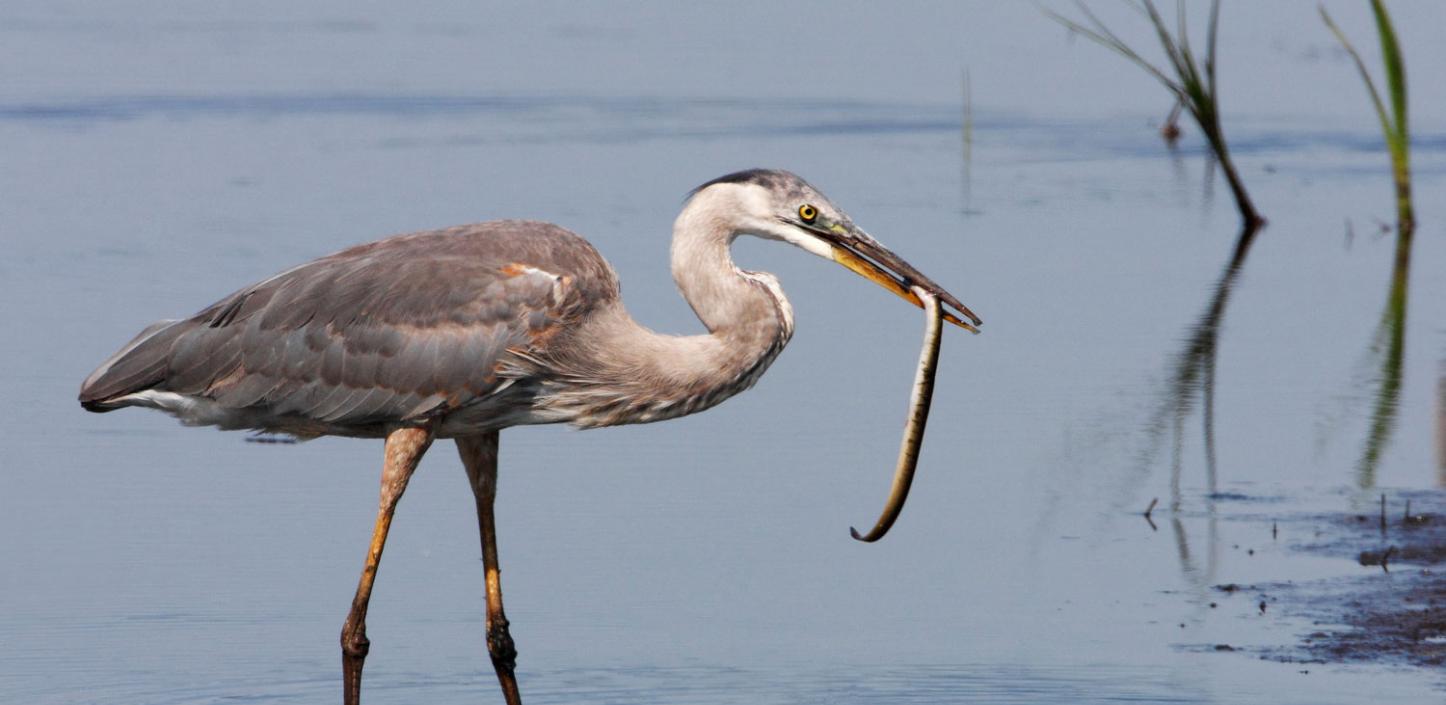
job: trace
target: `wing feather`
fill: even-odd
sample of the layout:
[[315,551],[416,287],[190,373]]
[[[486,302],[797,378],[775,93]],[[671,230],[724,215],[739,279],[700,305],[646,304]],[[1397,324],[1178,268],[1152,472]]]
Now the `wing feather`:
[[554,328],[577,321],[595,307],[617,298],[616,278],[607,263],[584,240],[554,225],[521,221],[498,222],[401,236],[363,245],[302,265],[233,294],[184,321],[156,323],[105,363],[82,385],[81,402],[99,411],[135,392],[151,389],[208,398],[225,408],[255,412],[254,417],[292,417],[341,427],[405,421],[478,402],[508,382],[497,370],[517,368],[514,354],[528,358],[538,353]]

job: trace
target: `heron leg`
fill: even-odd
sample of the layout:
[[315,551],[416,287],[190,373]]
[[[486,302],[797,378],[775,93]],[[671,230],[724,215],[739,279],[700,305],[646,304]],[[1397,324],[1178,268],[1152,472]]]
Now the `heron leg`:
[[496,430],[478,436],[457,438],[457,446],[467,472],[476,502],[485,574],[486,600],[486,630],[488,651],[507,705],[520,705],[521,699],[515,676],[515,668],[517,652],[508,628],[509,624],[503,609],[493,507],[496,492],[499,434]]
[[433,432],[427,428],[408,427],[393,431],[386,437],[378,514],[370,546],[350,611],[341,632],[344,698],[345,705],[359,705],[361,677],[364,661],[369,649],[369,641],[366,635],[365,620],[369,600],[394,511],[414,470],[433,439]]

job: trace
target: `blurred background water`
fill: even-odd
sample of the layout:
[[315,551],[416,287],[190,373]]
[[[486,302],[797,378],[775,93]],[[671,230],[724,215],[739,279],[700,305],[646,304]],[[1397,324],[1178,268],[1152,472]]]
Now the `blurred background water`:
[[[1209,607],[1212,584],[1352,575],[1360,565],[1290,554],[1253,526],[1226,520],[1228,507],[1368,507],[1383,490],[1445,483],[1446,241],[1439,200],[1446,168],[1446,86],[1430,77],[1446,60],[1446,6],[1393,2],[1410,73],[1419,231],[1396,372],[1375,338],[1392,289],[1392,196],[1386,150],[1356,74],[1308,2],[1226,5],[1219,34],[1225,127],[1246,182],[1270,223],[1240,256],[1235,211],[1192,126],[1174,152],[1155,135],[1170,100],[1144,73],[1069,35],[1027,3],[512,3],[122,3],[6,1],[0,12],[0,359],[5,360],[0,555],[0,701],[18,703],[332,702],[338,698],[338,638],[373,520],[381,444],[329,438],[290,447],[244,443],[242,435],[184,429],[159,413],[82,414],[73,400],[81,378],[150,320],[186,315],[236,288],[298,262],[386,234],[503,217],[550,219],[587,236],[619,270],[633,315],[660,331],[700,331],[667,274],[669,228],[687,188],[739,167],[785,167],[809,178],[867,229],[957,294],[986,320],[984,336],[947,335],[932,419],[910,508],[884,543],[853,543],[845,529],[871,520],[887,487],[919,340],[918,312],[830,265],[766,242],[739,242],[740,264],[779,275],[796,309],[797,336],[757,388],[708,413],[662,424],[580,433],[551,427],[504,433],[498,531],[523,692],[531,703],[800,703],[1051,702],[1322,703],[1439,701],[1440,674],[1369,665],[1302,667],[1209,648],[1287,642],[1313,627]],[[481,574],[472,504],[450,443],[435,446],[402,502],[371,607],[368,702],[491,702],[496,696],[481,629]],[[1334,2],[1329,9],[1364,48],[1375,41],[1365,4]],[[966,68],[974,117],[966,164],[961,113]],[[1110,21],[1150,38],[1130,12],[1104,4]],[[1156,532],[1138,515],[1157,496]]]

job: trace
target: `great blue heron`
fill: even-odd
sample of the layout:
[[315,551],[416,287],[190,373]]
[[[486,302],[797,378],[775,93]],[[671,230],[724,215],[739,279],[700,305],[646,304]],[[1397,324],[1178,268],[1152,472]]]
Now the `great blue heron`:
[[379,510],[363,572],[341,635],[345,704],[358,704],[362,666],[370,644],[364,631],[367,606],[394,509],[422,455],[436,438],[454,438],[475,496],[485,573],[488,652],[509,705],[521,703],[514,675],[516,652],[503,609],[493,513],[500,429],[516,425],[566,422],[582,428],[657,421],[702,411],[753,385],[794,332],[792,309],[773,274],[741,270],[731,259],[730,244],[740,234],[781,240],[841,264],[922,307],[917,290],[954,310],[943,317],[970,330],[981,321],[959,301],[854,225],[851,219],[800,177],[782,170],[749,170],[723,176],[695,189],[673,226],[672,271],[677,285],[709,333],[690,336],[661,335],[634,322],[621,304],[617,275],[587,241],[555,224],[508,220],[402,235],[343,250],[243,288],[185,320],[161,321],[148,327],[85,379],[78,399],[86,410],[101,412],[137,405],[167,411],[186,423],[309,437],[324,435],[385,438]]

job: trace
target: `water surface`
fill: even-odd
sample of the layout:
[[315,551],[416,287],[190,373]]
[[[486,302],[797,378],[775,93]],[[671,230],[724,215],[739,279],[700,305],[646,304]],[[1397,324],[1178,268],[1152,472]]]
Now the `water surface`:
[[[1222,36],[1229,130],[1245,178],[1270,225],[1242,251],[1227,190],[1213,180],[1192,130],[1177,153],[1163,149],[1152,126],[1169,107],[1158,88],[1103,51],[1067,39],[1033,11],[982,4],[836,12],[820,4],[667,11],[672,6],[356,9],[345,3],[205,8],[19,3],[0,11],[0,238],[0,355],[7,361],[0,566],[0,702],[32,703],[326,702],[336,700],[337,642],[373,518],[381,444],[331,438],[293,446],[259,445],[148,413],[82,414],[73,394],[92,367],[152,319],[186,315],[240,286],[303,260],[390,233],[503,217],[552,219],[589,237],[619,270],[633,315],[661,331],[700,330],[667,274],[668,229],[687,188],[737,168],[766,165],[796,170],[984,317],[986,334],[946,339],[931,426],[909,510],[882,544],[851,542],[846,527],[871,520],[886,489],[919,343],[918,313],[840,269],[771,243],[740,242],[739,262],[780,276],[797,312],[796,338],[757,388],[705,414],[662,424],[588,432],[536,427],[504,433],[499,525],[508,607],[529,702],[786,703],[1084,702],[1285,703],[1424,702],[1440,698],[1439,675],[1381,667],[1284,664],[1212,648],[1290,643],[1311,625],[1210,607],[1213,584],[1355,575],[1366,567],[1281,550],[1259,526],[1226,518],[1244,502],[1264,512],[1368,507],[1381,491],[1439,484],[1440,362],[1446,355],[1446,247],[1439,204],[1446,159],[1443,88],[1425,78],[1444,50],[1420,35],[1446,19],[1433,5],[1402,6],[1399,22],[1412,65],[1419,223],[1399,355],[1382,354],[1376,338],[1393,289],[1390,185],[1384,150],[1353,73],[1305,3],[1227,10]],[[429,454],[400,508],[370,612],[369,702],[463,703],[494,695],[481,629],[481,578],[470,498],[449,443]],[[962,164],[959,77],[970,66],[975,117],[969,169]],[[1395,376],[1387,433],[1377,437],[1382,387]],[[1331,8],[1367,42],[1368,16]],[[1138,515],[1156,497],[1155,531]]]

